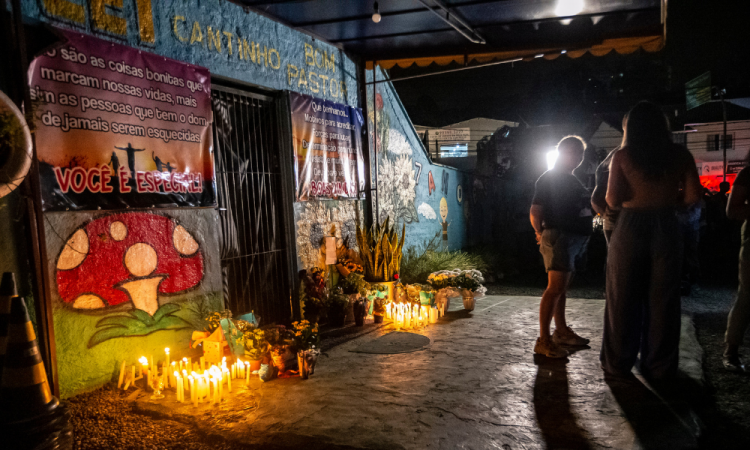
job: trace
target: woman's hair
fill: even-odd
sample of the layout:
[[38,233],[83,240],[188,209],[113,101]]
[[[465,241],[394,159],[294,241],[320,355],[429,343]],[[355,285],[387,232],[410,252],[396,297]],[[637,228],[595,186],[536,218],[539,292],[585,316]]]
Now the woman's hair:
[[641,101],[628,112],[623,138],[622,147],[627,149],[628,154],[635,167],[643,173],[647,178],[658,179],[665,175],[669,170],[675,167],[676,161],[676,147],[672,142],[668,119],[657,105],[646,101]]

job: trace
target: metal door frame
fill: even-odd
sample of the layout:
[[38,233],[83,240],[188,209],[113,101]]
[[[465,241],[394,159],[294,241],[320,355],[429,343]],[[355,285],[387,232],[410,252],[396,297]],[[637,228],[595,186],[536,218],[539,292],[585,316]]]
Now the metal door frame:
[[[212,80],[212,89],[220,91],[254,98],[272,103],[276,114],[276,123],[275,130],[278,146],[280,181],[279,216],[281,232],[286,251],[282,253],[287,273],[287,281],[289,288],[289,322],[300,319],[300,308],[298,299],[299,285],[297,271],[296,233],[295,229],[293,204],[294,200],[294,169],[293,169],[290,107],[288,91],[276,91],[226,78],[213,75]],[[216,157],[218,153],[214,150],[214,161],[217,166]]]

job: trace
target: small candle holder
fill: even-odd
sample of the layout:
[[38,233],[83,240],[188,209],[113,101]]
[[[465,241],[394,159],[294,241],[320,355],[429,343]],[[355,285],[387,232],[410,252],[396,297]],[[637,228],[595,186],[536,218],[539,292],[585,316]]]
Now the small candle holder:
[[152,388],[155,393],[150,397],[152,400],[156,400],[166,398],[162,393],[164,388],[163,377],[154,377]]

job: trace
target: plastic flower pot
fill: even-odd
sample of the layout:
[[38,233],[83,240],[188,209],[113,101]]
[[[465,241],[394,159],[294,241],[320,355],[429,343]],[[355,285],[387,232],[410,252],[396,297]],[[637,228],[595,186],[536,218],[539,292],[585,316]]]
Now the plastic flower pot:
[[383,315],[373,315],[373,322],[377,324],[382,323],[383,323],[384,317]]
[[354,316],[355,326],[361,327],[364,325],[364,321],[367,309],[367,302],[363,299],[360,298],[354,302],[353,309]]

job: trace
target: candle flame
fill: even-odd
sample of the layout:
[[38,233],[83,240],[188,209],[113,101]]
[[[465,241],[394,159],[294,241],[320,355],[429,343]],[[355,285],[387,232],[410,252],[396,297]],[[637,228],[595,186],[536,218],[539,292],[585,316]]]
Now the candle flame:
[[169,348],[165,348],[165,352],[168,356],[170,352],[170,349]]
[[145,356],[141,356],[143,357],[139,358],[139,361],[142,365],[147,366],[148,364],[148,360]]
[[179,373],[176,371],[175,370],[174,375],[175,377],[179,377]]
[[188,359],[186,357],[182,359],[184,360],[183,361],[187,363]]
[[172,366],[176,366],[176,362],[174,361],[172,361],[171,364]]

